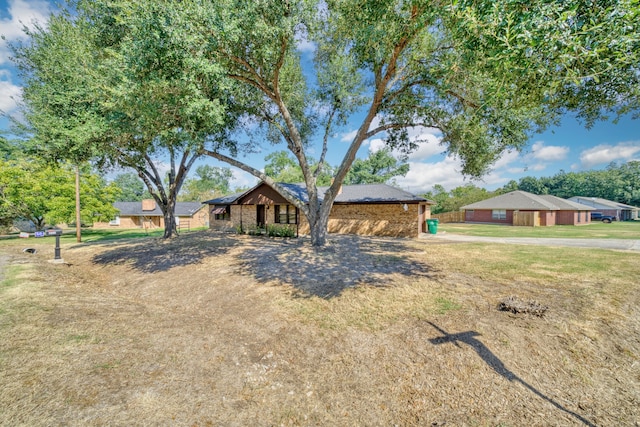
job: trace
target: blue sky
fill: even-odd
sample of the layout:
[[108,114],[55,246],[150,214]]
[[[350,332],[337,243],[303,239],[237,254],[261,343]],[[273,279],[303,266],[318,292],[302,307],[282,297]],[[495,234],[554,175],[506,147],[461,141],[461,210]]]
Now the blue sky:
[[[499,188],[511,180],[517,180],[525,176],[551,176],[562,170],[566,172],[605,168],[611,161],[620,163],[640,159],[640,121],[625,116],[616,124],[611,121],[598,123],[588,130],[572,117],[567,115],[560,125],[532,137],[526,151],[522,153],[506,153],[495,165],[492,171],[475,185],[492,189]],[[439,145],[438,132],[428,129],[413,129],[411,135],[425,141],[409,158],[410,170],[406,177],[396,178],[396,185],[416,193],[432,190],[434,184],[442,185],[448,190],[469,182],[459,172],[459,163],[456,159],[443,155],[443,147]],[[35,20],[45,22],[54,2],[42,0],[0,0],[0,34],[10,41],[15,41],[22,35],[21,24],[30,25]],[[16,113],[16,100],[20,99],[20,83],[15,73],[5,41],[0,40],[0,110],[12,114]],[[347,148],[349,137],[358,125],[354,122],[352,127],[342,128],[330,142],[328,161],[337,166]],[[263,168],[264,158],[272,148],[266,145],[261,152],[243,159],[253,167]],[[245,186],[255,184],[255,179],[246,173],[234,170],[235,180],[231,186]],[[370,150],[376,150],[382,147],[382,139],[372,139],[364,144],[359,153],[359,157],[366,157]],[[206,158],[200,164],[207,163],[217,166],[227,166]],[[8,125],[6,119],[0,119],[0,130],[5,130]]]

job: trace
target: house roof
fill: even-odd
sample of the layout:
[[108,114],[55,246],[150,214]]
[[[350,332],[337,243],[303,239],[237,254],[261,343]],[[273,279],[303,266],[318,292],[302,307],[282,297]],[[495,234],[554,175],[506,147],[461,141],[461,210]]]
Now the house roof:
[[460,209],[470,210],[475,209],[494,209],[517,210],[591,210],[591,208],[555,196],[547,195],[536,195],[523,191],[518,190],[464,206]]
[[222,205],[231,204],[236,201],[239,197],[246,193],[244,192],[238,192],[240,193],[236,193],[229,195],[224,196],[206,201],[202,202],[202,204],[217,205]]
[[[416,203],[421,202],[434,203],[426,199],[386,184],[361,184],[357,185],[342,185],[342,191],[336,198],[334,202],[338,204],[343,203]],[[277,183],[292,195],[305,203],[308,203],[308,196],[305,184],[295,183]],[[248,191],[210,200],[202,203],[219,205],[220,204],[233,204],[244,195],[251,192],[264,183],[261,183]],[[318,187],[318,192],[320,201],[329,186]]]
[[597,209],[615,209],[632,210],[636,210],[640,209],[640,208],[625,204],[601,198],[593,197],[579,196],[575,196],[568,199],[580,204],[591,206]]
[[584,205],[570,200],[551,195],[542,195],[539,196],[557,206],[559,210],[579,210],[583,211],[588,210],[593,210],[593,208]]
[[[119,216],[163,216],[162,210],[160,208],[157,204],[153,210],[142,210],[142,202],[115,202],[114,207],[119,210]],[[177,202],[175,209],[175,216],[185,217],[186,216],[191,216],[202,208],[202,204],[198,202]]]

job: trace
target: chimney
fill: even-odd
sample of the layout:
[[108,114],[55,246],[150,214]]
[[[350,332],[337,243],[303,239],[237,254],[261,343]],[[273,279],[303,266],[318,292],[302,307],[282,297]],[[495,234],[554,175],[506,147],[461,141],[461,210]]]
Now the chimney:
[[151,199],[144,199],[146,200],[142,200],[142,211],[151,211],[155,210],[156,206],[156,204],[155,200]]

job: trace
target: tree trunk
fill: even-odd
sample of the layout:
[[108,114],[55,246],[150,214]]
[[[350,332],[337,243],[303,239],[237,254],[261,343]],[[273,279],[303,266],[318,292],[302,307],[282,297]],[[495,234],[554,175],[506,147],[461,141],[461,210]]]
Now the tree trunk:
[[314,215],[310,215],[308,219],[310,227],[311,244],[315,247],[320,247],[325,246],[327,238],[328,232],[328,222],[330,210],[320,208],[316,211]]
[[165,228],[163,238],[170,238],[178,235],[175,217],[175,198],[170,199],[167,205],[163,211],[164,223]]
[[76,238],[77,242],[82,242],[81,235],[81,217],[80,194],[80,174],[79,165],[76,165],[75,182],[75,193],[76,215]]

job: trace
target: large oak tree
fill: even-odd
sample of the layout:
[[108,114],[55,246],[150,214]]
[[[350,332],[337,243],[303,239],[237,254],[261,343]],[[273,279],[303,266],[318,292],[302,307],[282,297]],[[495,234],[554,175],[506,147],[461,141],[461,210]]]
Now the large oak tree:
[[[638,108],[638,6],[636,1],[596,2],[578,0],[557,2],[487,1],[456,1],[452,2],[380,0],[360,1],[231,1],[195,1],[165,2],[164,7],[179,10],[190,28],[183,33],[192,40],[191,53],[223,68],[226,77],[235,82],[233,102],[247,115],[249,126],[262,125],[273,144],[283,144],[293,154],[301,167],[308,194],[308,203],[301,202],[281,188],[269,176],[221,150],[206,150],[207,154],[248,171],[277,188],[308,217],[313,245],[323,245],[326,239],[326,227],[331,206],[364,140],[377,135],[383,136],[391,148],[410,151],[416,142],[409,139],[407,129],[420,125],[440,129],[443,149],[461,159],[463,173],[480,177],[506,150],[521,149],[532,134],[555,122],[566,110],[573,110],[589,124],[608,113],[624,113]],[[337,127],[348,122],[357,129],[334,175],[333,183],[324,194],[318,194],[317,180],[326,164],[326,154]],[[314,71],[305,66],[299,44],[310,43],[314,46]],[[321,155],[315,165],[309,161],[311,150]]]

